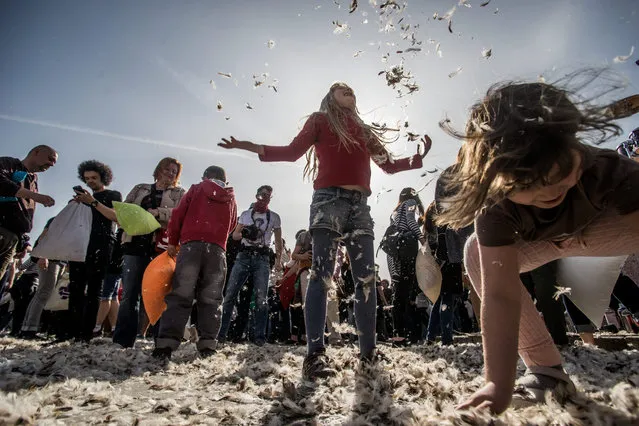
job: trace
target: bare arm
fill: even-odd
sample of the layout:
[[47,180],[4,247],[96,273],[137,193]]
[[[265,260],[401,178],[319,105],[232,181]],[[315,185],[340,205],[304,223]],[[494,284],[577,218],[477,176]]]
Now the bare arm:
[[244,225],[238,223],[236,227],[233,232],[232,237],[234,240],[239,241],[242,239],[242,230],[244,227]]
[[117,217],[114,209],[106,206],[99,202],[97,203],[96,209],[105,217],[111,221],[116,222],[117,222]]
[[47,207],[51,207],[55,204],[55,200],[51,197],[46,195],[37,193],[21,187],[18,190],[15,195],[16,197],[26,199],[30,199],[34,201]]
[[519,322],[521,310],[521,282],[519,276],[518,251],[512,246],[490,247],[479,246],[482,282],[481,325],[484,350],[484,359],[486,374],[486,385],[469,398],[460,408],[472,406],[486,407],[498,413],[503,412],[510,404],[516,373]]
[[[96,210],[102,214],[103,216],[111,221],[116,222],[117,220],[116,214],[114,209],[110,208],[99,202],[98,201],[96,207],[95,205]],[[76,196],[73,198],[77,201],[90,205],[96,201],[97,201],[92,195],[87,192],[82,193],[76,193]]]

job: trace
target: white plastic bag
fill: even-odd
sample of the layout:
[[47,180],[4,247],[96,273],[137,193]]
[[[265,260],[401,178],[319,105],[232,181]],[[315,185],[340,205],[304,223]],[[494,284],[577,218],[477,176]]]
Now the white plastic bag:
[[84,262],[87,252],[91,232],[92,222],[92,212],[90,207],[80,203],[74,202],[69,202],[53,220],[49,226],[47,233],[41,238],[31,254],[35,257],[66,261]]
[[601,327],[604,313],[609,306],[611,294],[618,278],[621,268],[627,257],[627,255],[614,257],[576,257],[566,258],[558,260],[557,281],[560,286],[570,288],[569,298],[590,320],[597,328]]
[[440,267],[431,253],[429,249],[425,246],[421,246],[418,252],[416,260],[416,275],[419,287],[432,303],[435,303],[439,296],[441,291],[442,280],[442,276]]
[[66,271],[60,275],[48,300],[43,310],[54,311],[68,310],[69,294],[69,280],[68,271]]

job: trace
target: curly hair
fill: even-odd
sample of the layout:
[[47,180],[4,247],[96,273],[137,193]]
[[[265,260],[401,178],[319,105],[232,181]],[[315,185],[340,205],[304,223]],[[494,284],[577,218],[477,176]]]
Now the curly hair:
[[99,174],[101,181],[105,186],[109,186],[113,179],[113,173],[111,168],[107,165],[101,162],[94,160],[89,160],[81,163],[78,167],[78,178],[83,182],[85,182],[84,173],[87,172],[95,172]]

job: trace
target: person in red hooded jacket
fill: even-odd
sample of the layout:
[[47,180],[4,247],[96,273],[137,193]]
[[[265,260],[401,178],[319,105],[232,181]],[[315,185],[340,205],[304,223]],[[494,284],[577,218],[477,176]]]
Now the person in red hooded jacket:
[[[177,257],[171,292],[166,297],[167,308],[163,315],[155,349],[152,354],[156,358],[168,360],[174,350],[178,348],[184,334],[184,329],[191,313],[193,300],[197,298],[197,321],[200,337],[196,345],[201,357],[207,357],[215,352],[217,344],[217,336],[220,326],[220,306],[223,300],[223,288],[226,276],[226,239],[237,224],[237,208],[233,188],[227,185],[225,170],[217,166],[210,166],[205,171],[201,183],[192,186],[173,211],[168,228],[169,245],[166,252],[172,257]],[[177,244],[181,246],[178,254]]]

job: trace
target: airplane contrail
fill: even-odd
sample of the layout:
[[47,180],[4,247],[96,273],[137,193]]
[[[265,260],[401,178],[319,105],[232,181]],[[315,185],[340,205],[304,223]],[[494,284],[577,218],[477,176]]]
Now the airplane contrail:
[[22,123],[35,125],[63,130],[123,140],[158,146],[174,148],[204,153],[216,154],[217,155],[236,156],[246,158],[246,156],[239,153],[227,151],[220,149],[214,150],[179,144],[174,142],[158,140],[147,138],[127,135],[83,127],[27,118],[19,116],[0,114],[0,119]]

